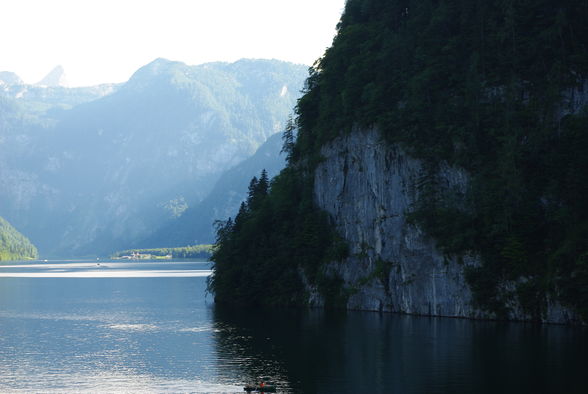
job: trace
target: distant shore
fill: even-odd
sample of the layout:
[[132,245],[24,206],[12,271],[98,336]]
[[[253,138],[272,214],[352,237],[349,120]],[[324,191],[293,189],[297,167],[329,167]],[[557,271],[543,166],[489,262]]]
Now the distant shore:
[[211,257],[212,253],[213,245],[207,244],[202,245],[196,245],[183,247],[169,248],[139,249],[135,249],[120,251],[114,253],[109,257],[116,260],[167,260],[183,258],[200,258],[207,259]]

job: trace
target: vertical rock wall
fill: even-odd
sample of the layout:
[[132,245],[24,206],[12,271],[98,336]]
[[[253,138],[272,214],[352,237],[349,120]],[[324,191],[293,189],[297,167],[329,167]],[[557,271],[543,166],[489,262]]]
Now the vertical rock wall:
[[[338,232],[350,245],[349,257],[343,261],[329,264],[327,269],[330,274],[340,276],[351,293],[347,305],[348,309],[377,310],[426,315],[483,318],[493,318],[491,314],[478,311],[472,303],[472,295],[463,275],[465,265],[480,263],[475,256],[466,258],[460,263],[443,255],[433,240],[414,225],[407,222],[406,215],[418,198],[418,184],[423,174],[422,163],[382,140],[377,130],[358,130],[334,140],[323,147],[321,152],[324,159],[315,171],[314,190],[316,203],[332,217]],[[464,193],[469,179],[463,170],[445,166],[440,169],[441,187]],[[559,305],[550,303],[544,321],[559,322],[569,321],[571,314]],[[529,318],[515,306],[510,318],[524,320]],[[311,302],[319,306],[322,302],[315,289],[310,289]]]

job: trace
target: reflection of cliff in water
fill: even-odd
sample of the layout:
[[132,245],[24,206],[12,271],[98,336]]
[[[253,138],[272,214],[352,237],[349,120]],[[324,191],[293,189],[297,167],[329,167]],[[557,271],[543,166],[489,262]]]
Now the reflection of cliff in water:
[[214,337],[217,354],[216,359],[219,363],[216,367],[219,371],[220,375],[233,377],[237,379],[248,379],[242,383],[255,383],[260,377],[269,376],[279,387],[281,392],[293,392],[292,380],[287,371],[287,358],[285,352],[290,351],[289,347],[284,345],[285,335],[292,331],[291,325],[300,320],[300,316],[285,316],[288,314],[268,311],[246,310],[224,306],[215,305],[213,313]]
[[465,392],[489,393],[504,392],[585,392],[588,386],[583,379],[583,356],[588,350],[588,337],[586,331],[557,326],[538,326],[513,323],[486,322],[457,319],[416,317],[368,312],[327,312],[320,310],[245,310],[215,305],[214,316],[216,348],[222,365],[218,365],[223,375],[239,377],[247,376],[253,381],[260,376],[268,376],[275,380],[285,392],[326,393],[404,393]]

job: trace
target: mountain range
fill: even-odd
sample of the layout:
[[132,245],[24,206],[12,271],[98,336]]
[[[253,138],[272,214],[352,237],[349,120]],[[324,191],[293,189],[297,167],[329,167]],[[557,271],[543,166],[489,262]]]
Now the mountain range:
[[211,63],[195,66],[163,59],[158,59],[138,70],[125,84],[80,88],[24,85],[14,74],[1,73],[0,98],[0,213],[33,241],[44,256],[73,256],[105,254],[117,249],[124,249],[151,236],[160,226],[178,218],[205,198],[223,172],[248,158],[272,135],[280,132],[301,91],[308,67],[274,60],[242,60],[232,63]]

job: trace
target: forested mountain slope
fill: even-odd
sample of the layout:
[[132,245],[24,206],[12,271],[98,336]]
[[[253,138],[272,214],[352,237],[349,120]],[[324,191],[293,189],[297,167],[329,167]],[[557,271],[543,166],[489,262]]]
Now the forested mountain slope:
[[[316,64],[297,107],[297,137],[287,143],[290,165],[231,221],[218,231],[220,246],[215,255],[215,275],[211,285],[219,301],[258,303],[325,303],[343,307],[441,315],[568,322],[588,315],[588,205],[583,202],[588,189],[588,120],[587,105],[588,43],[588,5],[581,1],[420,1],[348,0],[334,43]],[[279,285],[267,288],[258,283],[269,276],[292,291],[285,293]],[[274,256],[268,263],[260,261],[259,255]],[[348,250],[344,250],[338,237],[344,238]]]
[[236,214],[242,201],[246,200],[246,193],[250,178],[257,176],[265,169],[270,177],[278,174],[285,164],[284,157],[280,153],[282,146],[281,133],[277,133],[272,136],[250,157],[223,173],[215,184],[210,193],[198,204],[189,208],[179,217],[173,218],[146,240],[142,241],[139,246],[177,247],[184,245],[209,244],[214,243],[214,225],[217,220],[224,220]]
[[38,258],[38,253],[36,247],[25,237],[21,234],[4,219],[0,217],[0,261],[12,260],[33,259]]

